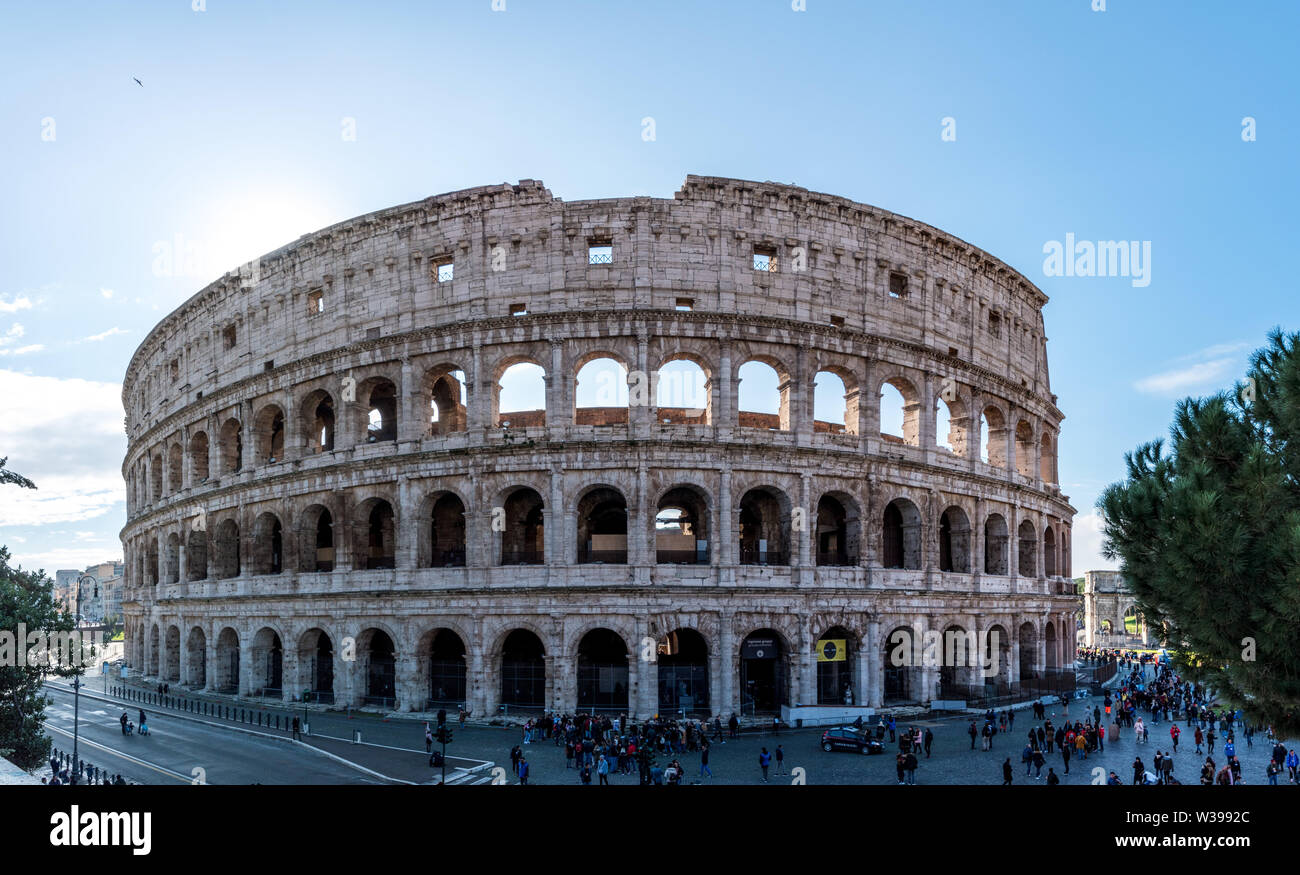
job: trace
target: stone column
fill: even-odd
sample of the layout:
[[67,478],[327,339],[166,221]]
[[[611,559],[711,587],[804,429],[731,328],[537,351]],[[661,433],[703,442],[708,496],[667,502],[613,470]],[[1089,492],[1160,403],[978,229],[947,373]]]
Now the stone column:
[[720,473],[720,484],[717,504],[718,514],[716,542],[712,550],[713,564],[734,565],[737,561],[737,545],[733,543],[732,529],[733,517],[731,487],[731,473],[729,467],[723,467]]
[[296,646],[282,640],[282,693],[281,698],[283,702],[288,703],[294,701],[301,688],[298,682],[298,652]]
[[404,648],[399,654],[396,663],[395,694],[397,700],[395,710],[410,712],[424,709],[426,696],[421,693],[418,675],[416,656]]
[[568,389],[573,377],[565,371],[563,340],[552,339],[550,344],[551,356],[551,364],[545,376],[546,384],[546,422],[551,440],[562,440],[567,427],[573,423],[573,404],[569,397]]
[[816,510],[811,501],[811,475],[806,473],[801,476],[800,489],[800,506],[803,511],[803,520],[801,526],[801,531],[794,531],[792,525],[792,537],[796,539],[797,545],[797,558],[795,562],[799,567],[808,568],[815,564],[814,559],[811,554],[811,546],[816,529]]
[[881,708],[883,703],[883,668],[881,657],[883,643],[880,638],[880,625],[878,620],[873,618],[868,623],[866,650],[862,660],[868,668],[858,696],[865,696],[863,702],[873,708]]
[[409,479],[401,478],[398,482],[398,506],[395,510],[395,541],[394,560],[397,569],[411,569],[417,566],[418,522],[419,514],[415,513]]
[[720,673],[720,692],[714,710],[722,717],[724,724],[732,712],[739,712],[737,692],[737,668],[733,628],[734,616],[730,611],[723,611],[720,617],[719,628],[719,643],[718,650]]
[[550,469],[550,498],[544,509],[544,539],[546,555],[546,564],[551,565],[565,564],[567,560],[566,537],[568,532],[570,519],[575,513],[563,506],[563,476],[558,466]]
[[210,692],[216,689],[217,640],[215,632],[215,625],[211,625],[204,630],[206,634],[205,645],[205,657],[204,684],[201,689],[206,692]]
[[628,561],[630,565],[641,565],[654,564],[656,559],[653,542],[654,536],[654,518],[656,511],[651,508],[647,465],[641,464],[637,470],[637,490],[635,498],[635,517],[629,521]]
[[935,379],[933,374],[925,372],[921,388],[921,420],[919,426],[919,438],[920,446],[929,453],[937,447],[936,424],[937,402],[934,383]]
[[737,421],[736,406],[733,387],[731,349],[729,337],[722,337],[719,341],[719,362],[718,371],[714,376],[718,385],[716,406],[713,412],[713,422],[717,427],[719,440],[728,438]]
[[239,652],[239,674],[236,695],[241,696],[248,695],[253,686],[252,636],[245,631],[240,637]]

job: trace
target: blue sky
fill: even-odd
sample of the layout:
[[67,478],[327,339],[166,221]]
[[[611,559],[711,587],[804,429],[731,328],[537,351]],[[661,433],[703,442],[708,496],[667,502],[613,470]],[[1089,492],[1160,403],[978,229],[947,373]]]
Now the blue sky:
[[[870,3],[826,0],[717,2],[519,0],[404,3],[278,3],[176,1],[31,4],[6,10],[0,35],[2,177],[0,313],[0,454],[41,486],[39,493],[0,496],[0,538],[27,567],[75,567],[121,554],[116,535],[124,520],[120,380],[133,349],[164,314],[227,269],[329,223],[440,192],[535,177],[564,199],[646,195],[671,198],[688,172],[785,182],[865,201],[939,226],[995,254],[1034,280],[1052,299],[1045,311],[1052,384],[1065,414],[1059,453],[1062,485],[1077,508],[1074,571],[1099,566],[1093,504],[1100,489],[1123,474],[1123,452],[1166,432],[1176,399],[1231,385],[1271,326],[1300,330],[1294,280],[1285,273],[1297,236],[1295,4],[1111,0],[1097,13],[1089,0]],[[1044,246],[1071,233],[1079,240],[1137,240],[1151,244],[1151,279],[1046,276]],[[178,247],[194,257],[160,272],[158,256]],[[1242,140],[1245,117],[1255,118],[1255,141]],[[956,140],[942,139],[944,118],[955,119]],[[654,118],[655,139],[642,139],[645,117]],[[355,120],[355,141],[343,138],[344,119]]]

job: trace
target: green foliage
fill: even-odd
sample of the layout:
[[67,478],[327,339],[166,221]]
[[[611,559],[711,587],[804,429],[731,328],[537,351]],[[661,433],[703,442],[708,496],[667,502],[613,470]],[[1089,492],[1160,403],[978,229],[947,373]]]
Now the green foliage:
[[17,485],[22,488],[36,489],[37,488],[33,482],[11,470],[6,470],[7,457],[0,458],[0,485],[7,484]]
[[1105,556],[1117,559],[1149,628],[1163,631],[1169,643],[1182,651],[1176,659],[1190,676],[1205,681],[1222,699],[1280,730],[1284,736],[1300,734],[1300,649],[1295,646],[1300,625],[1300,335],[1272,331],[1269,345],[1253,353],[1248,381],[1209,398],[1182,400],[1177,406],[1167,455],[1161,441],[1144,444],[1126,456],[1128,478],[1105,489],[1097,504],[1104,520]]
[[[48,674],[71,675],[72,670],[27,665],[0,665],[0,749],[8,759],[24,769],[32,769],[45,762],[49,757],[50,741],[43,733],[44,710],[49,700],[42,694],[42,682]],[[0,545],[0,631],[16,637],[22,625],[27,632],[68,632],[74,628],[72,617],[61,610],[53,596],[53,582],[40,571],[30,572],[10,567],[8,549]],[[16,642],[18,647],[25,647],[27,642]]]

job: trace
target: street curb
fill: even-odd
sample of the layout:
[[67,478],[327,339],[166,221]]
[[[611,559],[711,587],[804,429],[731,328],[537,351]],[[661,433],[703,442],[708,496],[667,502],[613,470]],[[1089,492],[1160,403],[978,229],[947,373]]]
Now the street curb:
[[[357,770],[390,782],[415,785],[414,783],[384,775],[322,749],[298,740],[242,727],[215,723],[182,713],[178,714],[165,709],[153,709],[156,713],[173,718],[186,720],[213,728],[239,732],[263,738],[300,746],[327,757]],[[98,693],[94,693],[83,690],[80,695],[115,705],[121,704],[115,700]],[[46,680],[45,684],[60,687]],[[133,707],[137,707],[135,703],[129,703]]]

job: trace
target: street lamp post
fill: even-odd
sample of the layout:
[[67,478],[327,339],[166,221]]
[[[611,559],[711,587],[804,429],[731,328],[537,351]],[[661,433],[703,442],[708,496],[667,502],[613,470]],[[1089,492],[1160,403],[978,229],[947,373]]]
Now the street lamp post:
[[[78,753],[79,731],[79,690],[81,682],[81,655],[79,652],[75,658],[74,693],[74,742],[71,783],[75,784],[79,783],[79,762]],[[77,583],[76,608],[74,619],[74,633],[77,637],[79,651],[80,643],[81,595],[84,578],[79,578]]]

